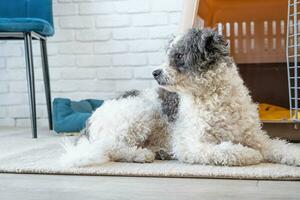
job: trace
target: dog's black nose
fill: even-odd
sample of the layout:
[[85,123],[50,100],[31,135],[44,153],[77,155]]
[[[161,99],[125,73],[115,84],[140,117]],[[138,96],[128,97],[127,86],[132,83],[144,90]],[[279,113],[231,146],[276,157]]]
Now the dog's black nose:
[[162,70],[159,69],[154,71],[153,70],[152,74],[154,77],[155,78],[159,77],[162,73]]

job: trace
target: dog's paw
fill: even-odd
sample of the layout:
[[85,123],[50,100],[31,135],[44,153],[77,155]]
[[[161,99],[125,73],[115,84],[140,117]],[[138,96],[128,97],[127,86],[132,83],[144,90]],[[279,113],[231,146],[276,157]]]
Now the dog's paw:
[[215,155],[214,156],[218,158],[216,159],[215,160],[215,164],[219,165],[236,166],[240,166],[253,165],[258,164],[262,162],[263,158],[262,154],[258,151],[254,149],[243,146],[244,145],[236,144],[234,145],[230,143],[224,143],[219,146],[218,150],[220,151]]
[[237,165],[253,165],[261,163],[263,161],[263,157],[261,153],[259,151],[250,148],[244,149],[243,155],[242,153],[240,159],[240,162],[237,163]]
[[134,162],[141,163],[150,163],[154,161],[155,157],[155,155],[151,150],[147,149],[143,149],[135,156],[134,161]]
[[299,151],[289,151],[289,154],[284,156],[281,161],[281,163],[294,166],[300,166],[300,149],[296,149]]

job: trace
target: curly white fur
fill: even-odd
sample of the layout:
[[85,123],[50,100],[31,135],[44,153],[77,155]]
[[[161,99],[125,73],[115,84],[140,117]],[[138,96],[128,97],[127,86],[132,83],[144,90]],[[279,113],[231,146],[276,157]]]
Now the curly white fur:
[[256,164],[263,161],[300,166],[300,148],[279,139],[272,139],[262,130],[257,110],[257,105],[253,103],[248,90],[244,84],[233,61],[226,54],[226,45],[222,39],[214,33],[208,30],[193,30],[173,42],[168,51],[169,60],[160,70],[155,72],[154,77],[162,87],[170,91],[177,92],[180,100],[176,121],[169,121],[163,112],[162,104],[159,98],[157,89],[150,89],[143,91],[136,96],[107,101],[104,105],[97,109],[90,119],[87,127],[88,137],[81,137],[76,145],[69,144],[65,145],[66,152],[61,160],[68,166],[80,166],[103,163],[109,161],[140,162],[152,162],[157,154],[161,157],[165,154],[186,163],[236,166]]
[[[257,105],[253,103],[243,82],[238,73],[235,64],[229,68],[223,62],[214,73],[207,73],[205,79],[200,80],[215,80],[206,85],[203,82],[201,88],[196,88],[204,95],[197,96],[186,93],[182,93],[181,98],[181,103],[179,109],[179,117],[175,124],[173,136],[173,150],[177,159],[184,162],[206,164],[229,165],[245,165],[256,164],[265,161],[293,165],[300,165],[300,148],[286,142],[286,141],[277,139],[273,140],[262,130],[257,110]],[[213,92],[213,99],[209,94],[212,88],[219,88]]]
[[[155,157],[154,151],[166,150],[167,140],[166,129],[164,135],[163,133],[166,128],[166,118],[161,116],[161,111],[160,104],[157,100],[157,90],[146,90],[136,97],[130,97],[116,100],[116,99],[107,101],[99,108],[92,115],[88,122],[88,132],[89,138],[83,137],[80,138],[76,145],[74,145],[67,143],[64,145],[66,153],[63,156],[61,160],[65,166],[79,166],[95,164],[100,164],[109,160],[116,161],[139,162],[152,162]],[[144,144],[149,138],[151,138],[146,148]]]

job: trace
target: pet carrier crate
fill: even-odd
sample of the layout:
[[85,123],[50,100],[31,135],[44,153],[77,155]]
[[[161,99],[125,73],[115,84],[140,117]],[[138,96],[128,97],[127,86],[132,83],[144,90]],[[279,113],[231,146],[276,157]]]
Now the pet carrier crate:
[[[300,122],[300,113],[298,114],[300,90],[300,79],[298,60],[300,57],[300,23],[298,21],[300,14],[300,0],[229,0],[185,0],[183,13],[180,28],[182,32],[191,27],[209,27],[214,28],[225,37],[229,45],[231,55],[237,64],[241,75],[250,91],[254,101],[260,103],[260,116],[265,128],[274,124],[278,132],[284,126],[294,133],[299,132],[297,139],[299,139],[300,131],[294,130],[292,124],[296,124]],[[294,136],[290,137],[284,137],[294,139]]]

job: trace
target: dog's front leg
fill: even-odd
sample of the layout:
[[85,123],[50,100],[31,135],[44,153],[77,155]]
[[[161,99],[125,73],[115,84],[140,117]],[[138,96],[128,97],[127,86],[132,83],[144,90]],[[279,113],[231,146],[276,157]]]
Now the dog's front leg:
[[263,156],[264,160],[268,161],[269,162],[285,164],[289,165],[300,166],[300,147],[294,144],[288,143],[287,141],[279,139],[272,139],[263,131],[257,131],[252,134],[246,142],[247,145],[250,146],[255,149],[259,150]]
[[297,146],[293,144],[287,143],[286,141],[277,139],[271,139],[267,142],[266,142],[262,148],[262,153],[266,161],[284,164],[290,165],[299,166],[300,166],[300,147]]
[[230,142],[223,142],[219,144],[203,143],[194,143],[192,144],[185,143],[187,144],[182,143],[174,147],[174,153],[177,159],[180,161],[193,164],[221,165],[232,166],[238,166],[258,164],[262,161],[262,156],[259,151],[244,146],[240,144],[234,144]]

